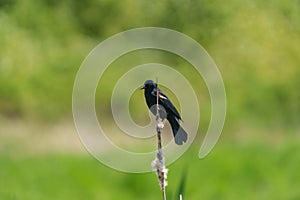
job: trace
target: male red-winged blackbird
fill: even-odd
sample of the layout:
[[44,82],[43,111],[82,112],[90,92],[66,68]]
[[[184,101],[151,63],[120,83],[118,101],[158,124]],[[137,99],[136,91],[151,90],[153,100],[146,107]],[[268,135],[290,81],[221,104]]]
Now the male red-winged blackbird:
[[[144,93],[147,105],[153,114],[156,115],[157,93],[158,95],[158,103],[160,108],[159,113],[160,117],[163,119],[167,118],[172,128],[173,133],[175,141],[176,144],[181,145],[187,141],[187,134],[184,129],[180,126],[179,121],[181,118],[180,114],[178,112],[167,96],[158,88],[156,83],[155,83],[151,80],[147,80],[141,88],[142,89],[144,89]],[[161,111],[163,110],[164,112]]]

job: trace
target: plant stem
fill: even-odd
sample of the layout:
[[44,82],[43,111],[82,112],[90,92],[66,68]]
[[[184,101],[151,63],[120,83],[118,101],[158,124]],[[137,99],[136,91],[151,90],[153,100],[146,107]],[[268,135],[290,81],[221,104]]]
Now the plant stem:
[[[158,150],[156,155],[156,159],[154,160],[152,164],[154,169],[156,169],[157,174],[160,184],[162,192],[163,200],[166,200],[166,196],[165,189],[167,182],[166,183],[167,174],[167,170],[165,167],[165,163],[164,156],[162,148],[162,145],[161,132],[164,127],[164,122],[160,115],[159,111],[158,92],[158,88],[156,88],[156,96],[157,94],[156,103],[156,115],[157,127],[156,127],[158,142]],[[155,81],[158,82],[158,80]]]
[[[164,159],[162,150],[161,133],[161,129],[158,125],[157,127],[157,131],[158,145],[158,149],[157,156],[158,160],[164,168]],[[166,200],[165,185],[166,180],[165,179],[165,171],[160,168],[157,169],[158,178],[160,181],[161,188],[162,192],[163,200]]]

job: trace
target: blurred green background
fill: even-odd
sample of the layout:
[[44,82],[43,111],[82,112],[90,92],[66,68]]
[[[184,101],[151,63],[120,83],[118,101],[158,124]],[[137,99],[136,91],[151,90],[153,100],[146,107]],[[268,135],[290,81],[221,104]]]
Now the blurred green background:
[[[139,175],[117,172],[100,164],[85,151],[78,138],[72,119],[72,89],[77,70],[88,53],[100,42],[116,33],[136,27],[155,26],[173,29],[184,33],[195,39],[207,50],[218,66],[224,80],[227,94],[227,118],[223,133],[217,145],[211,154],[203,160],[198,160],[197,153],[204,135],[200,134],[190,149],[175,163],[170,166],[168,193],[168,199],[178,199],[176,195],[182,176],[186,172],[184,199],[300,199],[300,128],[299,124],[300,116],[300,0],[265,0],[225,1],[217,0],[185,1],[181,0],[153,1],[140,1],[126,0],[122,1],[102,0],[73,1],[69,0],[0,0],[0,199],[150,199],[160,199],[161,195],[156,177],[153,173]],[[119,64],[126,64],[127,68],[110,67],[107,73],[109,78],[102,80],[108,85],[96,94],[97,110],[110,117],[109,100],[112,85],[123,73],[136,63],[160,61],[176,68],[191,80],[200,99],[201,113],[200,132],[205,132],[210,118],[209,95],[201,78],[194,75],[194,71],[180,60],[174,58],[166,53],[161,55],[149,50],[120,58]],[[147,121],[147,112],[142,93],[135,92],[133,99],[136,106],[131,107],[132,116],[140,123]],[[107,117],[108,127],[111,120]]]

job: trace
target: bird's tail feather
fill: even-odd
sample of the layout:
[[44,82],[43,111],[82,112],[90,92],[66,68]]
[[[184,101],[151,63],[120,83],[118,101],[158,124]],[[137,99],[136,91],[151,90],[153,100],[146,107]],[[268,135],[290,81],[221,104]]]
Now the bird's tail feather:
[[168,121],[169,121],[172,128],[173,133],[175,141],[176,144],[181,145],[187,141],[187,137],[188,137],[186,132],[180,125],[178,121],[175,117],[168,117]]

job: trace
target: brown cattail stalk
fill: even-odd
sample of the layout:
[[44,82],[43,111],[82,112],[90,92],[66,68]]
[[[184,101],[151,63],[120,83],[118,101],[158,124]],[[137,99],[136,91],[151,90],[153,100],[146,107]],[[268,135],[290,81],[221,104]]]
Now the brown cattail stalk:
[[168,170],[165,166],[165,162],[164,155],[162,148],[162,145],[161,132],[164,127],[164,120],[160,117],[159,112],[158,98],[158,94],[157,93],[156,115],[157,127],[156,127],[158,142],[158,150],[155,159],[152,163],[152,167],[154,171],[156,171],[161,189],[162,191],[163,200],[166,200],[166,193],[165,188],[167,185],[167,180],[166,182]]

